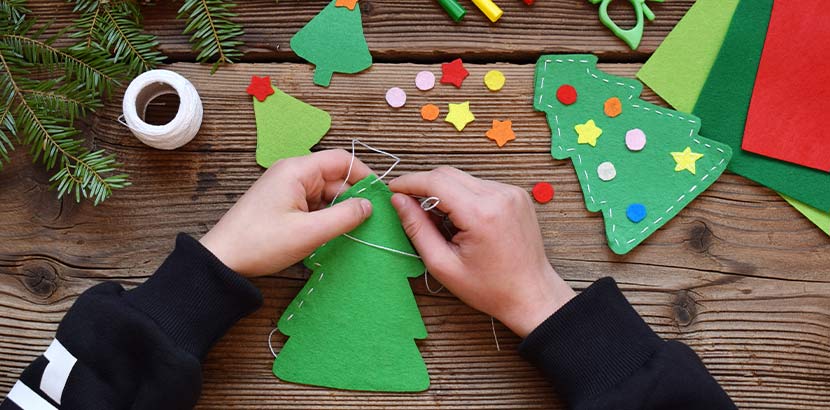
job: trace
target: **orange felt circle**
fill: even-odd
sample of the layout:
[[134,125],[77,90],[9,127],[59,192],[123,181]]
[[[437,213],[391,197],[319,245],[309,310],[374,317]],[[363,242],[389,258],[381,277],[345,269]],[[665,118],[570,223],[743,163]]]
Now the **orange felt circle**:
[[611,97],[605,101],[604,106],[604,112],[607,116],[612,118],[616,117],[622,113],[622,105],[620,100],[616,97]]
[[437,119],[440,113],[439,107],[433,104],[427,104],[421,107],[421,115],[423,119],[429,121],[433,121]]

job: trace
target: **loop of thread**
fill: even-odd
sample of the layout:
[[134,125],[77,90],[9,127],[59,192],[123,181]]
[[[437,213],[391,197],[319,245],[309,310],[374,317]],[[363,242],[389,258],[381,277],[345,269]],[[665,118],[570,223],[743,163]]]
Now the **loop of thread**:
[[[145,144],[154,148],[168,150],[179,148],[193,139],[201,126],[203,115],[203,106],[198,93],[192,83],[182,76],[169,70],[151,70],[140,75],[131,82],[125,93],[122,105],[123,114],[118,121],[126,125],[139,140]],[[149,103],[157,97],[168,94],[176,94],[179,98],[179,107],[175,117],[169,123],[162,125],[150,125],[143,120]]]
[[276,359],[277,355],[273,348],[272,341],[273,334],[277,331],[278,331],[278,327],[275,326],[269,334],[268,337],[268,346],[271,352],[275,359]]

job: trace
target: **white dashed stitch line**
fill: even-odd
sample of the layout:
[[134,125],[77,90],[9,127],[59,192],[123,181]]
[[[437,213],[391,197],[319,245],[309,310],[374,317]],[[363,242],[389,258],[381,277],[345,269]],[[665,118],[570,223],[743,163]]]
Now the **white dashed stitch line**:
[[319,277],[318,282],[323,280],[324,274],[325,273],[321,272]]
[[312,253],[309,257],[309,259],[313,259],[316,255],[316,251],[315,253]]
[[312,289],[311,287],[307,293],[307,295],[310,295],[314,290],[313,286]]
[[543,77],[540,83],[540,88],[543,89],[544,89],[544,83],[545,77]]
[[301,300],[298,305],[298,309],[302,307],[304,303],[304,300]]
[[365,187],[357,191],[358,194],[363,192],[367,189],[369,188],[367,187]]
[[290,321],[294,316],[294,314],[290,314],[287,319],[287,321]]
[[697,189],[697,185],[695,185],[691,187],[689,191],[689,193],[690,193]]
[[321,265],[320,263],[316,262],[312,263],[317,267],[320,267]]
[[[590,177],[586,169],[585,171],[586,180],[585,185],[592,203],[597,203],[591,193],[590,182]],[[673,118],[693,124],[698,124],[695,120],[687,118],[681,115],[676,116],[669,112],[664,113]],[[560,141],[562,137],[561,132],[558,115],[554,115],[555,119],[557,131],[557,135]],[[651,108],[642,106],[639,104],[631,104],[631,107],[648,111],[652,111]],[[595,79],[601,79],[587,67],[585,72]],[[709,170],[713,172],[726,161],[723,157],[718,164]],[[656,225],[663,221],[664,217],[662,216],[653,221],[652,225]],[[665,213],[669,215],[676,207],[673,205],[666,209]],[[687,194],[681,194],[678,198],[676,202],[682,202],[685,198]],[[694,128],[690,128],[689,138],[694,137]],[[609,218],[613,219],[613,208],[609,208]],[[663,112],[656,108],[652,110],[659,115],[663,115]],[[700,180],[702,182],[708,178],[710,174],[706,173]],[[646,226],[640,232],[641,235],[648,230],[650,226]],[[630,244],[637,240],[637,238],[632,238],[625,243]],[[540,91],[539,103],[541,103],[544,94]],[[625,87],[626,85],[621,82],[615,82],[616,85]],[[694,138],[692,139],[696,144],[701,144],[700,140]],[[689,192],[692,192],[697,189],[698,185],[694,185]],[[628,95],[628,101],[633,100],[634,94]],[[545,60],[545,71],[547,71],[547,64],[552,60]],[[616,224],[612,224],[612,232],[616,232]],[[555,59],[556,63],[563,63],[563,59]],[[632,85],[627,85],[632,91],[637,89]],[[565,150],[568,152],[575,151],[575,148],[570,148]],[[608,79],[602,78],[601,80],[606,83],[610,83]],[[582,161],[581,155],[578,155],[578,160],[581,165]],[[588,63],[588,60],[579,60],[580,63]],[[715,147],[719,152],[724,153],[723,149]],[[619,246],[619,240],[614,238],[615,243]],[[707,148],[711,148],[711,144],[704,144]],[[563,148],[560,142],[559,146],[560,152]],[[576,62],[572,59],[567,59],[568,62]],[[540,86],[540,90],[544,91],[543,87]],[[552,105],[548,105],[549,108],[553,109]],[[541,83],[544,84],[544,76]],[[607,201],[601,201],[604,205]]]

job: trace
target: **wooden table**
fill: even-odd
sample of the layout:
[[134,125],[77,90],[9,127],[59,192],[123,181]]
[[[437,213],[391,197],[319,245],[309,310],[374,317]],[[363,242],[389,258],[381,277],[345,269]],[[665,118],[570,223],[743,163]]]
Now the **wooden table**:
[[[118,121],[122,90],[91,118],[87,133],[94,145],[118,154],[134,184],[98,207],[58,199],[47,188],[48,174],[31,163],[22,147],[0,174],[0,391],[8,391],[23,368],[47,347],[62,316],[81,292],[102,281],[115,280],[129,287],[144,281],[170,251],[177,231],[202,236],[262,172],[253,159],[256,141],[252,103],[244,91],[252,75],[268,75],[285,91],[332,113],[333,128],[317,148],[347,148],[352,137],[401,156],[403,161],[392,175],[450,164],[476,175],[529,188],[538,181],[550,181],[557,187],[555,201],[537,208],[550,260],[565,279],[579,291],[601,276],[613,276],[648,323],[662,336],[689,344],[740,407],[766,409],[827,409],[830,405],[830,240],[771,191],[728,172],[677,217],[630,254],[616,257],[607,247],[601,215],[587,213],[572,165],[549,156],[550,134],[543,115],[531,108],[534,61],[543,53],[596,53],[606,71],[631,77],[691,5],[692,0],[675,0],[651,6],[659,18],[648,26],[640,51],[632,52],[598,23],[596,8],[583,0],[540,0],[530,9],[517,0],[500,0],[506,13],[499,24],[490,24],[465,0],[469,13],[463,24],[453,25],[432,0],[361,0],[366,36],[375,59],[374,68],[357,76],[336,75],[329,90],[311,83],[312,70],[289,51],[289,37],[326,4],[326,0],[242,1],[237,8],[247,44],[244,61],[209,75],[209,67],[196,64],[176,15],[177,1],[144,8],[146,28],[157,35],[172,69],[191,79],[201,94],[205,109],[204,124],[195,140],[179,150],[164,153],[141,145]],[[205,383],[200,408],[349,409],[367,408],[446,409],[558,409],[564,407],[538,372],[514,353],[520,340],[501,324],[495,326],[501,350],[497,352],[489,317],[465,306],[445,290],[432,296],[419,278],[411,283],[431,336],[419,344],[433,381],[429,391],[406,395],[343,392],[283,383],[270,374],[272,358],[265,339],[284,308],[303,284],[307,273],[297,267],[254,282],[265,294],[265,307],[242,321],[213,349],[205,364]],[[416,72],[426,69],[440,74],[440,63],[462,55],[472,75],[461,90],[442,85],[427,93],[411,92],[407,107],[392,111],[383,100],[387,87],[410,86]],[[444,122],[424,123],[416,111],[423,102],[458,102],[470,100],[478,120],[460,133]],[[501,149],[483,136],[492,119],[513,119],[518,138]],[[65,1],[29,1],[36,15],[53,17],[59,27],[74,18]],[[508,84],[500,93],[490,93],[480,84],[484,73],[493,67],[505,72]],[[384,159],[361,151],[360,157],[379,170],[389,165]],[[634,22],[619,6],[620,21]],[[650,91],[645,98],[660,101]]]

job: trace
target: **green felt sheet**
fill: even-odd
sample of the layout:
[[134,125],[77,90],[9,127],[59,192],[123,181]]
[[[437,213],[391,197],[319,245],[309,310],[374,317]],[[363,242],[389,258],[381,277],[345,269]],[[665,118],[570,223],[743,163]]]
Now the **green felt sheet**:
[[[274,374],[284,381],[349,390],[401,392],[414,392],[426,390],[430,384],[427,370],[414,339],[426,339],[427,333],[408,280],[424,273],[425,267],[420,259],[369,246],[344,236],[339,236],[319,248],[303,262],[313,271],[305,286],[287,308],[278,323],[279,330],[289,337],[273,364]],[[348,234],[360,240],[411,254],[415,253],[390,202],[392,194],[383,182],[372,175],[356,184],[339,198],[337,202],[353,197],[369,198],[373,206],[372,217]]]
[[800,212],[809,220],[821,229],[826,234],[830,235],[830,213],[821,211],[815,208],[811,207],[792,198],[780,194],[786,201]]
[[755,181],[772,189],[822,211],[830,210],[830,173],[768,158],[741,150],[742,137],[754,83],[772,7],[772,0],[742,0],[737,8],[728,33],[707,81],[701,92],[693,113],[704,120],[701,134],[728,144],[736,152],[728,168],[732,171]]
[[353,74],[369,68],[372,64],[372,58],[364,36],[361,14],[359,3],[352,11],[345,7],[336,7],[336,0],[332,0],[324,9],[291,38],[290,43],[291,49],[299,56],[315,65],[314,83],[321,86],[328,87],[334,72]]
[[[692,111],[724,41],[726,32],[734,15],[738,1],[730,0],[720,3],[716,0],[698,0],[638,73],[639,78],[665,100],[681,111],[688,112]],[[830,234],[830,212],[823,212],[792,198],[782,195],[788,202],[825,232]],[[691,60],[687,58],[687,53],[695,55],[695,59]],[[724,35],[713,36],[722,28]],[[700,66],[694,65],[691,61],[700,61]],[[711,32],[703,32],[703,27]],[[730,7],[732,1],[736,7]],[[701,80],[700,75],[706,75]]]
[[[551,154],[557,159],[571,159],[578,175],[588,211],[603,213],[609,247],[617,254],[627,253],[667,222],[716,180],[726,168],[732,150],[727,146],[698,136],[700,122],[696,117],[654,105],[639,99],[643,85],[635,80],[607,75],[596,68],[597,57],[590,55],[545,55],[537,61],[534,105],[537,110],[545,112],[552,132]],[[596,139],[596,146],[579,142],[575,126],[593,120],[603,133]],[[704,156],[695,162],[695,173],[685,170],[677,171],[673,152],[681,152],[687,149]],[[645,147],[639,151],[630,150],[626,144],[626,134],[633,129],[641,129],[648,138]],[[556,95],[559,87],[566,84],[574,87],[577,93],[576,103],[569,105],[560,103]],[[625,214],[632,204],[644,205],[648,213],[643,221],[633,222]],[[605,102],[613,96],[622,102],[622,113],[612,118],[604,113]],[[607,182],[599,178],[599,164],[611,162],[616,170],[616,177]]]
[[330,128],[331,118],[328,113],[295,98],[272,86],[274,93],[266,98],[263,102],[253,98],[257,130],[257,138],[256,159],[258,164],[263,167],[268,168],[275,162],[281,159],[309,154],[309,149],[320,141]]
[[677,110],[685,112],[692,112],[705,82],[715,61],[728,29],[739,0],[698,0],[669,34],[636,75],[640,79]]

